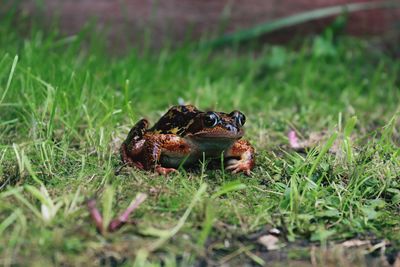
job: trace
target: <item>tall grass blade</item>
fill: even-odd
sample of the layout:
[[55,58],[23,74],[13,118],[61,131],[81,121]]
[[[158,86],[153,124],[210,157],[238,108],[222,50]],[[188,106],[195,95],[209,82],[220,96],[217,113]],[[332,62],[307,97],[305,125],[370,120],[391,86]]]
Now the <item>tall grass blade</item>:
[[350,163],[352,163],[353,159],[353,154],[351,140],[351,135],[357,122],[357,117],[354,116],[349,120],[347,122],[344,129],[344,135],[343,144],[347,157],[347,161]]
[[31,204],[27,199],[23,197],[21,193],[17,191],[13,191],[13,195],[29,209],[35,214],[35,216],[39,218],[40,219],[42,219],[42,216],[38,209]]
[[308,174],[308,176],[311,180],[312,175],[317,167],[319,163],[323,157],[329,150],[332,147],[338,136],[338,134],[336,131],[328,140],[323,147],[321,151],[318,155],[311,168]]
[[18,217],[18,213],[21,211],[18,209],[15,211],[9,216],[0,223],[0,235],[1,237],[5,229],[15,222]]
[[18,56],[17,54],[14,58],[10,72],[9,76],[5,90],[2,95],[1,99],[0,100],[0,105],[1,105],[10,87],[12,79],[14,75],[15,70],[18,60]]
[[208,237],[211,232],[216,216],[216,213],[214,205],[212,202],[207,202],[206,204],[204,221],[202,225],[202,230],[199,235],[197,242],[198,247],[203,247]]
[[48,223],[52,221],[60,207],[62,206],[62,202],[58,202],[56,205],[54,202],[51,198],[45,186],[42,184],[39,191],[36,187],[28,185],[24,187],[35,197],[41,202],[41,216],[44,222]]
[[114,198],[115,192],[114,188],[110,185],[111,186],[107,186],[105,190],[102,198],[103,216],[103,229],[107,229],[107,228],[113,217],[112,207]]
[[210,197],[213,199],[214,199],[222,195],[226,194],[230,192],[241,190],[246,188],[247,187],[245,184],[241,183],[238,181],[235,181],[224,184],[217,192],[216,192]]

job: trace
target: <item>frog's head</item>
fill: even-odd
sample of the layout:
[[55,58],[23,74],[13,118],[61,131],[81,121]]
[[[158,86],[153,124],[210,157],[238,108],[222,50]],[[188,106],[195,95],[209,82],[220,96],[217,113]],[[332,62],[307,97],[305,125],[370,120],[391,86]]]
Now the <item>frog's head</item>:
[[233,140],[240,139],[243,135],[245,131],[241,128],[245,123],[246,119],[244,114],[239,111],[235,110],[228,114],[227,113],[210,111],[206,112],[201,112],[194,118],[192,122],[187,129],[187,133],[191,138],[203,140],[204,139],[229,139]]

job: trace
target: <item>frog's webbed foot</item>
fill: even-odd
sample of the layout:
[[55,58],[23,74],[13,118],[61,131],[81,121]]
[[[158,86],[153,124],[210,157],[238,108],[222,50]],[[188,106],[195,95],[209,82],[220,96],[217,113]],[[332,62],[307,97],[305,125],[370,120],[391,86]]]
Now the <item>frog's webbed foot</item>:
[[160,159],[162,154],[170,152],[173,153],[178,153],[177,150],[182,150],[185,144],[181,137],[177,136],[173,134],[155,134],[148,137],[143,148],[143,166],[145,170],[153,170],[158,173],[162,175],[167,175],[173,172],[177,172],[176,168],[165,167],[161,165]]
[[250,172],[252,168],[252,164],[250,161],[246,160],[243,160],[231,159],[229,160],[228,160],[226,169],[229,170],[231,170],[233,174],[235,174],[241,172],[242,172],[247,175],[250,176]]
[[228,158],[227,165],[226,169],[232,171],[233,174],[241,172],[249,176],[252,168],[254,167],[255,163],[254,157],[255,151],[248,141],[244,140],[238,140],[230,149],[224,156]]
[[155,167],[155,170],[158,174],[166,176],[167,175],[171,173],[177,173],[178,171],[177,169],[171,168],[166,168],[159,165]]

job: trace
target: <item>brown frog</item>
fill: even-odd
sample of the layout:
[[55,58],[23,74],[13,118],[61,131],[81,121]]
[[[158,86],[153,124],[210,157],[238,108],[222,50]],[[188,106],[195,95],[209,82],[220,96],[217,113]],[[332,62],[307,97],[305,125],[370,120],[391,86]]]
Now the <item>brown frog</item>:
[[149,123],[146,119],[142,119],[136,123],[130,131],[120,150],[122,160],[125,164],[146,170],[152,170],[164,175],[174,171],[182,164],[186,166],[198,163],[205,158],[217,159],[223,156],[226,165],[226,169],[230,170],[234,173],[242,172],[248,175],[255,164],[254,156],[255,150],[248,141],[241,139],[244,134],[242,127],[245,123],[246,119],[244,115],[239,111],[233,111],[229,113],[209,111],[205,112],[198,110],[194,105],[182,105],[170,108],[166,114],[162,116],[159,120],[153,127],[149,129]]

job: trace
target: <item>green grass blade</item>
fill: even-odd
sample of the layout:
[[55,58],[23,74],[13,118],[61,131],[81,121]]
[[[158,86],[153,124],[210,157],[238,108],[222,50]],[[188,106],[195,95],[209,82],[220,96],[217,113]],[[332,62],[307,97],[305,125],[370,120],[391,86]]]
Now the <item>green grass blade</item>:
[[198,247],[203,247],[211,231],[216,217],[216,213],[214,205],[211,201],[206,203],[205,213],[205,217],[202,225],[202,229],[200,233],[197,242]]
[[18,56],[17,54],[14,58],[10,72],[7,83],[5,90],[2,95],[1,99],[0,100],[0,105],[1,105],[10,87],[12,79],[13,79],[14,74],[15,70],[18,60]]
[[346,138],[350,138],[351,134],[354,129],[355,126],[357,122],[357,118],[358,117],[354,116],[352,118],[348,120],[345,126],[344,133],[344,137]]
[[14,191],[13,194],[15,197],[16,198],[24,204],[29,209],[40,219],[42,219],[42,216],[39,210],[33,205],[25,198],[24,198],[20,192],[16,191]]
[[54,205],[53,204],[51,200],[48,197],[35,187],[30,185],[25,185],[25,189],[29,192],[36,198],[40,201],[42,205],[45,205],[50,207]]
[[357,122],[357,116],[356,118],[355,116],[350,119],[347,122],[345,126],[344,133],[343,145],[346,152],[348,162],[351,163],[353,162],[353,151],[351,143],[351,135]]
[[1,237],[5,229],[14,223],[18,217],[18,213],[20,213],[20,210],[18,209],[15,211],[9,216],[0,223],[0,235]]
[[213,199],[214,199],[222,195],[226,194],[230,192],[241,190],[246,188],[247,186],[239,181],[235,181],[224,184],[217,192],[216,192],[210,197]]
[[321,151],[318,155],[311,168],[308,174],[308,178],[311,179],[312,175],[317,167],[322,158],[329,150],[332,147],[338,136],[338,134],[336,131],[328,140],[323,147]]
[[113,213],[112,209],[115,192],[114,188],[110,185],[108,186],[107,186],[105,190],[102,198],[103,216],[103,229],[107,229],[108,226],[113,217]]

